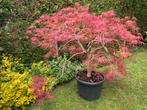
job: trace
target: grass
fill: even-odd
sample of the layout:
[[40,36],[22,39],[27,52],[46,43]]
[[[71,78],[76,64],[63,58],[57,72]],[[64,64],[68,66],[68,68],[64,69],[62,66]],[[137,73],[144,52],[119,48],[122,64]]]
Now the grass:
[[117,79],[109,82],[107,81],[105,82],[102,90],[102,94],[99,100],[93,101],[87,101],[83,99],[78,96],[77,91],[76,81],[74,79],[70,82],[57,87],[54,91],[54,98],[51,102],[47,102],[45,103],[41,106],[33,106],[29,109],[32,110],[147,110],[147,50],[143,49],[135,53],[135,55],[126,60],[128,75],[123,79]]

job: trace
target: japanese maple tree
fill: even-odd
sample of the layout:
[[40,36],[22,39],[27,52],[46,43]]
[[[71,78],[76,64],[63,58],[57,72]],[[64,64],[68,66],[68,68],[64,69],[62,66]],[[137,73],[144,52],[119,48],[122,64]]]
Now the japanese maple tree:
[[141,41],[142,37],[137,26],[135,17],[132,18],[128,17],[123,18],[119,18],[113,10],[111,11],[104,12],[99,15],[89,12],[89,7],[85,6],[81,6],[80,3],[75,3],[75,7],[70,7],[64,8],[55,13],[51,15],[42,15],[39,19],[34,21],[27,31],[27,34],[31,39],[33,43],[40,46],[44,48],[48,48],[49,52],[44,57],[48,58],[55,55],[58,56],[62,50],[70,53],[71,57],[68,59],[71,59],[76,56],[83,55],[84,60],[83,61],[87,66],[87,77],[91,77],[91,71],[96,71],[96,64],[116,64],[117,68],[117,72],[111,68],[109,72],[108,77],[114,76],[114,73],[119,73],[124,76],[125,72],[125,67],[123,63],[123,59],[130,55],[129,51],[134,45],[142,43]]

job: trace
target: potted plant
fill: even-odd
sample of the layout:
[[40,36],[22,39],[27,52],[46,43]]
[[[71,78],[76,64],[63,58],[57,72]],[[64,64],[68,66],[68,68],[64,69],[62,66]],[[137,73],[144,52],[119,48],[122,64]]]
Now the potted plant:
[[[113,11],[104,12],[99,15],[93,14],[88,11],[90,9],[86,6],[81,6],[80,3],[75,3],[75,7],[70,7],[64,8],[57,12],[51,15],[43,15],[30,26],[27,31],[27,35],[31,38],[32,42],[44,48],[48,48],[49,52],[45,56],[45,58],[49,58],[51,56],[58,56],[61,54],[59,53],[68,52],[70,55],[69,61],[70,59],[80,57],[83,63],[86,64],[86,68],[81,71],[77,73],[76,77],[78,84],[80,97],[81,96],[86,99],[91,100],[97,99],[100,95],[101,86],[105,79],[111,79],[116,76],[122,76],[126,75],[125,66],[123,63],[124,58],[125,58],[132,54],[128,51],[135,45],[141,43],[142,36],[139,32],[139,28],[137,26],[135,17],[131,18],[129,17],[121,18],[117,17],[116,13]],[[107,65],[109,68],[105,75],[98,71],[97,65]],[[63,65],[63,72],[64,70],[64,64]]]

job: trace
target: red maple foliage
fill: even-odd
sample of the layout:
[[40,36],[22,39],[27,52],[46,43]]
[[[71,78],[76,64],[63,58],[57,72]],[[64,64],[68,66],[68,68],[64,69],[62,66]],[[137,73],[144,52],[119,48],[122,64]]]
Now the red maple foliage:
[[[40,46],[44,48],[48,48],[51,50],[44,57],[48,58],[55,55],[58,56],[61,51],[65,51],[70,53],[71,55],[70,59],[76,56],[80,55],[84,55],[86,59],[84,59],[84,62],[87,63],[87,68],[88,73],[87,76],[90,77],[92,69],[95,67],[90,65],[97,64],[108,64],[113,63],[117,65],[118,65],[118,69],[122,69],[121,68],[116,62],[118,58],[120,60],[120,57],[124,57],[122,59],[130,55],[126,55],[126,53],[130,51],[128,50],[134,46],[134,45],[142,43],[141,41],[142,37],[137,26],[135,17],[131,18],[129,17],[121,18],[117,17],[116,13],[113,10],[111,11],[104,12],[99,15],[92,13],[89,12],[89,7],[85,6],[81,6],[80,3],[75,3],[75,7],[70,7],[64,8],[57,12],[51,15],[43,15],[30,26],[27,31],[27,35],[31,38],[33,43]],[[120,73],[124,74],[121,70]],[[123,53],[124,54],[119,54],[119,53]],[[112,71],[112,69],[109,70]]]
[[51,100],[52,98],[52,97],[49,92],[50,91],[45,91],[44,89],[46,81],[46,78],[42,76],[33,76],[32,78],[32,82],[30,86],[30,87],[33,91],[35,95],[37,100],[37,104],[39,105],[44,104],[42,103],[46,100]]

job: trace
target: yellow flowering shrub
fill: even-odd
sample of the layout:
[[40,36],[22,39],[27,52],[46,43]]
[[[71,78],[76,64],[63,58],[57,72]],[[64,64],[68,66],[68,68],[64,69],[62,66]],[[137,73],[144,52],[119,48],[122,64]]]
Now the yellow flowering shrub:
[[23,73],[18,72],[20,71],[15,71],[14,64],[18,64],[20,65],[18,66],[23,66],[23,64],[19,64],[19,61],[20,60],[15,59],[14,61],[11,56],[9,57],[4,55],[1,63],[0,70],[0,110],[8,110],[12,108],[10,107],[17,107],[24,108],[24,106],[29,104],[35,101],[36,98],[34,94],[33,95],[33,91],[29,88],[29,84],[31,83],[31,79],[30,81],[31,76],[30,76],[28,71],[26,70],[23,71]]
[[[42,76],[46,79],[43,86],[42,87],[42,91],[43,95],[45,92],[46,94],[50,99],[50,95],[47,92],[53,89],[53,88],[57,83],[57,78],[50,75],[47,73],[50,73],[51,69],[47,63],[43,61],[37,62],[39,63],[34,63],[31,65],[31,69],[26,68],[24,65],[20,63],[20,59],[14,58],[13,57],[9,55],[10,56],[3,55],[0,67],[0,110],[11,110],[11,108],[20,108],[24,109],[26,105],[28,105],[34,102],[37,102],[38,98],[38,94],[34,93],[40,91],[37,87],[35,90],[31,88],[31,86],[33,83],[33,75]],[[39,86],[39,82],[35,83],[36,86]]]

